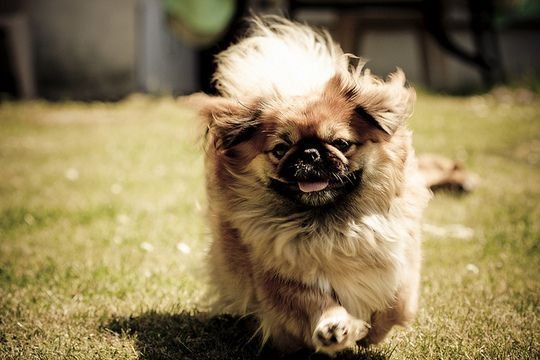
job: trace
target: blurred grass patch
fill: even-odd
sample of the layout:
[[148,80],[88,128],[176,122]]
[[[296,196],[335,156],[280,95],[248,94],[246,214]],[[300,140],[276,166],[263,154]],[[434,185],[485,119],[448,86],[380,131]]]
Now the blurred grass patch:
[[[206,316],[204,253],[209,241],[204,220],[205,203],[200,124],[194,112],[174,99],[134,96],[119,103],[35,102],[1,104],[0,112],[0,358],[227,359],[275,358],[276,354],[260,348],[249,319]],[[481,177],[481,185],[471,194],[458,197],[445,193],[436,195],[427,211],[424,256],[421,311],[412,329],[397,331],[383,344],[360,352],[341,355],[342,359],[436,359],[453,358],[518,359],[540,357],[540,326],[539,322],[540,270],[540,101],[536,95],[522,90],[499,89],[483,96],[452,97],[420,93],[412,125],[417,153],[434,152],[460,160]],[[296,354],[297,358],[325,358],[308,354]]]

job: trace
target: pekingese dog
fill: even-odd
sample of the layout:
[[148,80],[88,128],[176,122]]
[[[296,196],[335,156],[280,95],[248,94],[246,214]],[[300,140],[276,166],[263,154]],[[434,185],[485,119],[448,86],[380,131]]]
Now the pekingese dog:
[[217,56],[217,68],[214,79],[221,96],[208,99],[202,111],[207,127],[205,142],[208,207],[213,239],[210,250],[211,275],[220,297],[220,311],[236,314],[253,314],[259,321],[262,338],[285,352],[307,347],[330,355],[361,344],[378,343],[395,324],[403,325],[413,319],[417,306],[421,262],[420,245],[420,219],[431,194],[419,173],[411,143],[411,133],[406,126],[416,94],[406,85],[403,73],[399,69],[385,81],[371,75],[357,58],[344,53],[328,34],[278,17],[254,18],[247,36]]

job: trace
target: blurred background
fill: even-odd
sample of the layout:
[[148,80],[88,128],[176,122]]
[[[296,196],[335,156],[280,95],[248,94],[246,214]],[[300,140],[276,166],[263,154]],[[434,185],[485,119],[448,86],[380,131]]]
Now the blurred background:
[[102,0],[83,1],[63,0],[0,0],[0,93],[2,98],[29,98],[93,100],[117,100],[135,92],[180,95],[201,91],[213,92],[210,79],[213,68],[213,56],[241,35],[245,17],[250,14],[275,13],[329,29],[345,50],[371,60],[368,65],[375,74],[384,75],[400,66],[414,85],[437,91],[456,93],[468,93],[487,89],[497,84],[537,84],[540,72],[540,0],[338,0],[334,1],[254,0]]

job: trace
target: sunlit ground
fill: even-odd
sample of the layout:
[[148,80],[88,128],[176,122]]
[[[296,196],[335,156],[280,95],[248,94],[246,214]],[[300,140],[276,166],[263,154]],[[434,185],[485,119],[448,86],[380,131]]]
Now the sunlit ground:
[[[224,316],[205,319],[204,253],[209,241],[204,219],[205,197],[199,122],[194,113],[181,103],[170,98],[154,99],[137,96],[115,104],[63,102],[2,103],[0,111],[0,358],[87,359],[249,359],[275,356],[260,350],[257,338],[249,342],[253,331],[248,321]],[[525,90],[497,90],[485,96],[453,97],[420,94],[412,124],[418,153],[433,152],[459,159],[482,178],[479,187],[469,195],[436,194],[426,215],[421,311],[413,328],[397,331],[383,344],[358,353],[344,354],[343,359],[467,359],[520,359],[540,357],[540,98]]]

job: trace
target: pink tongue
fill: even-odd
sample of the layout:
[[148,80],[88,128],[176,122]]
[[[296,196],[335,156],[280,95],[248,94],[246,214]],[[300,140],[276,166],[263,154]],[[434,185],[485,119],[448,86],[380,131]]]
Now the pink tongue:
[[299,182],[298,184],[301,191],[306,193],[310,192],[314,192],[323,190],[329,185],[328,181],[323,181],[319,182]]

